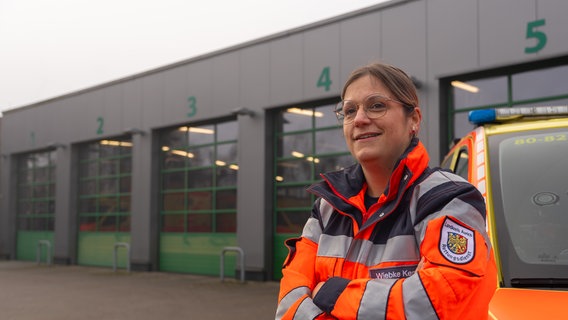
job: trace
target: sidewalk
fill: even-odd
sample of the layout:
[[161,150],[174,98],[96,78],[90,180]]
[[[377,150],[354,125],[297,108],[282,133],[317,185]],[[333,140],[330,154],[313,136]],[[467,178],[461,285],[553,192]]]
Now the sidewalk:
[[168,320],[181,319],[197,319],[201,320],[218,319],[274,319],[278,290],[278,282],[260,282],[248,281],[244,284],[232,278],[221,282],[219,278],[192,275],[155,272],[134,272],[128,273],[123,269],[113,272],[111,268],[99,268],[79,266],[39,265],[32,262],[12,261],[0,261],[0,318],[4,320],[87,319],[107,320],[152,319]]

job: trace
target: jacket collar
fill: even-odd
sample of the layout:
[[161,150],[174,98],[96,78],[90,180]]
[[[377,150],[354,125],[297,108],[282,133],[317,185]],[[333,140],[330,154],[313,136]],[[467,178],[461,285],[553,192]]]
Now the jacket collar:
[[[367,186],[363,172],[360,164],[355,164],[342,170],[321,174],[321,176],[324,180],[309,187],[308,191],[320,196],[328,201],[337,209],[346,213],[353,213],[356,206],[356,211],[365,212],[365,209],[361,210],[361,202],[354,199],[360,198],[361,193],[366,191]],[[413,138],[409,146],[395,165],[394,169],[384,193],[379,199],[379,203],[384,203],[396,199],[398,195],[403,193],[424,171],[428,167],[429,157],[424,145],[417,138]]]

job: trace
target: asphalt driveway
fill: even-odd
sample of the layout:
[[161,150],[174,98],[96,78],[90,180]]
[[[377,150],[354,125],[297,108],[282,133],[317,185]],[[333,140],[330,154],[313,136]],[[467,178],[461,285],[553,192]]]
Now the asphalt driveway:
[[122,320],[167,319],[274,319],[278,289],[278,282],[258,282],[248,281],[243,284],[234,279],[226,279],[222,283],[219,278],[157,272],[135,272],[127,273],[124,269],[113,272],[112,268],[97,268],[80,266],[38,265],[32,262],[12,261],[0,261],[0,318],[5,320],[76,319],[118,319]]

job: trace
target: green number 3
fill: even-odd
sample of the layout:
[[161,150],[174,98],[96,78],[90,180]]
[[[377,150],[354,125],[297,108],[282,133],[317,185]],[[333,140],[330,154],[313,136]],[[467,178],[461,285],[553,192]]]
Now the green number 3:
[[187,114],[188,117],[192,117],[196,114],[197,110],[196,105],[196,97],[194,96],[190,96],[188,99],[188,103],[189,111]]
[[541,31],[535,30],[537,27],[545,25],[545,18],[540,20],[532,21],[527,24],[526,39],[534,38],[538,41],[535,46],[525,48],[525,54],[535,53],[543,49],[547,42],[547,37],[545,33]]

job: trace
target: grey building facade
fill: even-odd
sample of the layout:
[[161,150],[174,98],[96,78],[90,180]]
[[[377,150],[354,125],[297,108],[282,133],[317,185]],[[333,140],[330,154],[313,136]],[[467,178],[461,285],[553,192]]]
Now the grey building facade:
[[[6,259],[34,260],[38,250],[44,259],[51,255],[54,263],[111,266],[116,243],[128,243],[133,270],[156,270],[218,275],[220,252],[225,247],[240,247],[245,254],[246,279],[268,280],[280,278],[279,269],[286,252],[282,239],[298,235],[314,200],[302,190],[317,178],[319,172],[347,165],[351,161],[332,111],[344,82],[354,68],[377,60],[399,66],[416,79],[424,120],[420,137],[430,152],[432,166],[437,165],[453,139],[471,129],[465,118],[470,109],[541,104],[567,104],[568,98],[568,22],[565,18],[568,2],[561,0],[396,0],[187,60],[3,113],[1,132],[1,169],[0,256]],[[237,274],[240,266],[235,256],[229,256],[226,272]],[[470,84],[470,90],[457,87],[460,83]]]

